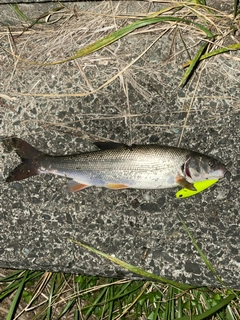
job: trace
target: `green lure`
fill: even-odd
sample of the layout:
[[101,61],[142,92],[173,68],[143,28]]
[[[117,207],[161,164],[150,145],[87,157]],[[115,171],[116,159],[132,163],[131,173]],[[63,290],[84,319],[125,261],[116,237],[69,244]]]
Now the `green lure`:
[[197,194],[208,188],[217,182],[218,182],[218,179],[214,179],[216,180],[208,180],[197,182],[194,183],[194,187],[196,188],[196,191],[194,191],[184,188],[180,190],[176,193],[176,197],[179,198],[185,198],[196,195]]

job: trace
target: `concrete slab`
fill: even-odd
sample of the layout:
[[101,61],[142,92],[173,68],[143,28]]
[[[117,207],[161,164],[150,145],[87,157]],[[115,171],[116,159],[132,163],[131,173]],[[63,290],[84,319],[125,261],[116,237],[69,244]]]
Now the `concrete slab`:
[[[0,79],[1,114],[0,133],[2,137],[15,135],[29,142],[42,151],[53,154],[75,153],[94,149],[92,142],[98,140],[107,140],[128,143],[155,143],[181,146],[221,158],[233,175],[232,181],[224,180],[202,194],[183,200],[175,199],[177,189],[165,190],[131,190],[113,191],[94,187],[72,194],[66,193],[66,179],[47,175],[8,184],[4,181],[9,171],[20,161],[14,153],[7,153],[1,146],[0,181],[0,228],[0,267],[60,271],[116,277],[138,278],[136,276],[70,242],[68,237],[82,242],[156,274],[182,282],[200,285],[221,286],[200,258],[182,225],[179,216],[183,218],[195,239],[220,276],[227,285],[240,289],[239,275],[240,265],[239,239],[240,229],[239,202],[240,128],[239,124],[240,72],[239,52],[233,52],[214,58],[200,67],[187,86],[182,89],[177,86],[183,74],[181,66],[188,58],[179,34],[179,29],[192,55],[197,50],[196,43],[201,41],[202,35],[197,36],[184,27],[174,27],[157,42],[157,38],[164,30],[162,25],[152,26],[152,32],[141,30],[90,56],[60,65],[42,67],[19,61],[7,52],[13,52],[27,60],[57,60],[71,55],[82,46],[92,42],[94,38],[102,36],[107,29],[114,32],[116,25],[125,25],[125,19],[100,18],[91,14],[75,14],[70,5],[58,23],[38,25],[26,31],[18,19],[13,27],[12,19],[1,24],[0,53],[1,72]],[[152,43],[151,48],[129,68],[108,85],[90,95],[84,93],[98,88],[130,63]],[[128,6],[105,3],[104,11],[126,14],[134,11],[129,1]],[[156,9],[148,3],[138,4],[139,14]],[[77,3],[77,11],[86,11],[86,4]],[[89,11],[93,12],[100,3],[92,2]]]

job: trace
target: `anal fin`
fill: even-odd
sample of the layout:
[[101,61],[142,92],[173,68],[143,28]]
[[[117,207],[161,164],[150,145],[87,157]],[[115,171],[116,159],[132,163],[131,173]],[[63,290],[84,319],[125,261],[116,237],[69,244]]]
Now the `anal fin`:
[[89,185],[83,184],[78,182],[74,180],[70,180],[68,181],[67,190],[70,192],[76,192],[84,189],[88,187],[89,187]]
[[124,184],[118,183],[108,183],[104,186],[107,188],[112,189],[117,189],[115,190],[119,189],[123,189],[128,188],[130,187]]

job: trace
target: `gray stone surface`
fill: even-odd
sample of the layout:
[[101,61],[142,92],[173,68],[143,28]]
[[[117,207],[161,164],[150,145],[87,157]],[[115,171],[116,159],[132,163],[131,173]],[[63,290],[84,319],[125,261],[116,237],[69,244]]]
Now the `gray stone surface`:
[[[92,142],[105,139],[127,143],[156,143],[182,146],[221,158],[233,175],[230,181],[224,180],[202,194],[183,200],[175,199],[177,189],[163,190],[131,190],[113,191],[94,187],[72,194],[66,193],[66,179],[47,175],[8,184],[3,181],[8,173],[20,160],[14,153],[7,153],[1,146],[0,181],[0,228],[0,266],[6,268],[23,268],[71,272],[116,277],[136,278],[136,276],[70,242],[68,238],[75,239],[156,274],[182,282],[200,285],[222,286],[202,261],[182,225],[179,216],[183,218],[195,239],[214,267],[219,276],[231,287],[240,288],[239,272],[240,266],[239,238],[240,232],[239,199],[239,133],[240,64],[238,52],[214,58],[199,69],[187,86],[181,89],[178,84],[183,74],[181,64],[188,59],[179,36],[174,30],[155,43],[143,56],[124,73],[102,89],[88,96],[68,96],[96,89],[132,61],[152,43],[163,30],[161,26],[154,26],[152,32],[137,32],[88,57],[57,66],[39,67],[18,61],[3,49],[14,51],[24,59],[38,60],[42,58],[52,60],[61,59],[74,53],[79,47],[92,42],[96,34],[101,37],[103,28],[110,26],[110,31],[115,29],[115,20],[110,18],[100,22],[91,16],[86,19],[92,19],[92,28],[84,29],[84,16],[80,19],[70,15],[65,24],[36,26],[35,32],[29,30],[18,37],[22,27],[12,27],[10,35],[8,28],[1,26],[0,51],[1,72],[0,77],[0,133],[2,137],[15,135],[29,142],[42,151],[53,154],[74,153],[94,149]],[[197,36],[182,28],[182,33],[191,53],[196,52]],[[138,10],[142,13],[154,8],[145,3]],[[9,8],[5,7],[5,16],[11,17]],[[92,12],[98,6],[95,2],[90,4]],[[130,3],[121,13],[132,10]],[[125,21],[117,20],[119,26]]]

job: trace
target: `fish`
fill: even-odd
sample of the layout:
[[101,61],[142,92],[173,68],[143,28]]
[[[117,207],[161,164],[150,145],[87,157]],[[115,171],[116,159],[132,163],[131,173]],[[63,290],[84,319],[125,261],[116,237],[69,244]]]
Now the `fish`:
[[143,189],[161,189],[170,188],[181,186],[190,190],[195,190],[194,183],[200,181],[219,179],[223,178],[228,171],[225,166],[218,160],[210,156],[186,149],[175,147],[155,144],[137,145],[133,145],[129,146],[121,143],[103,142],[94,142],[98,150],[75,154],[59,156],[47,154],[39,151],[28,143],[20,138],[13,137],[5,140],[4,144],[9,147],[15,150],[17,154],[21,159],[21,163],[9,173],[6,182],[10,182],[22,180],[36,175],[45,174],[51,174],[61,176],[68,178],[68,185],[67,189],[72,192],[79,191],[91,186],[100,187],[104,187],[117,190],[126,188]]

